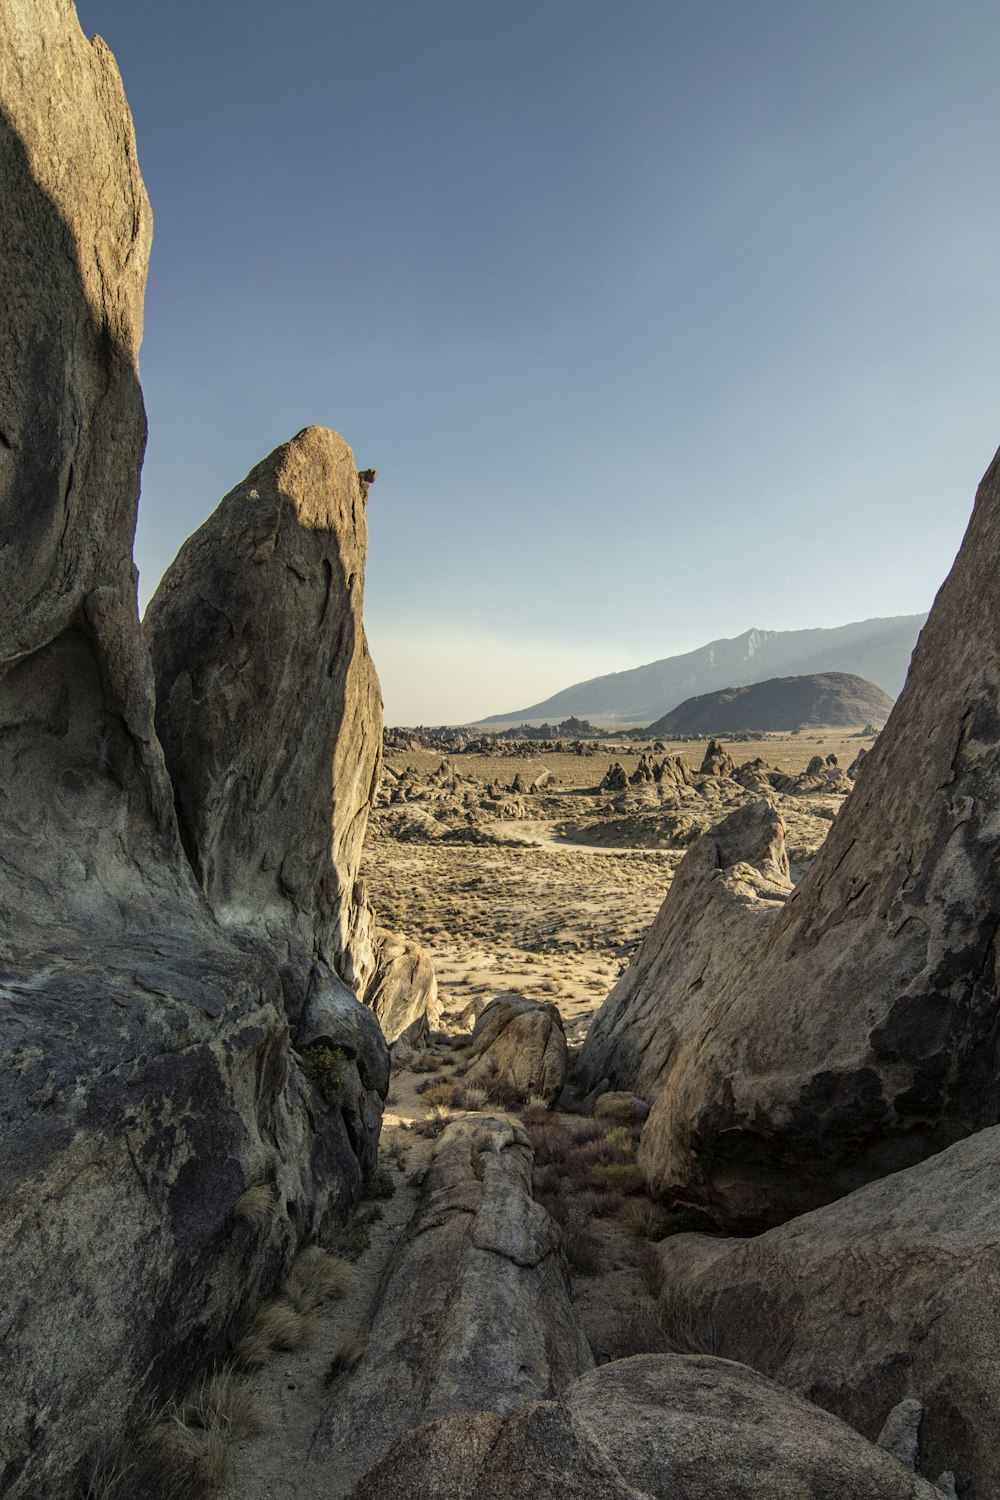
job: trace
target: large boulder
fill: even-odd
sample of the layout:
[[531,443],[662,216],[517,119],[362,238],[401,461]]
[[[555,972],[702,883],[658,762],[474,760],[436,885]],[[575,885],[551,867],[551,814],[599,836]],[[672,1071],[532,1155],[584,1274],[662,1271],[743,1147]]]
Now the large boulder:
[[150,601],[143,623],[156,677],[156,726],[174,787],[182,840],[203,889],[220,920],[237,929],[266,927],[270,947],[280,952],[288,975],[293,1024],[310,991],[331,971],[361,995],[375,971],[373,916],[357,880],[361,851],[381,764],[381,696],[361,621],[367,534],[364,496],[350,448],[334,431],[310,426],[259,463],[183,546]]
[[374,1011],[387,1041],[391,1044],[401,1040],[410,1043],[426,1041],[429,1030],[437,1026],[441,1016],[436,973],[431,956],[422,945],[404,936],[379,929],[376,933],[376,973],[365,995],[365,1002]]
[[[1000,921],[1000,543],[1000,463],[996,459],[982,482],[965,540],[918,641],[907,683],[829,835],[800,885],[742,960],[701,987],[700,1010],[662,1083],[645,1135],[643,1162],[659,1189],[708,1208],[724,1224],[742,1231],[767,1227],[922,1158],[1000,1119],[1000,1021],[997,932]],[[673,996],[662,993],[663,1015],[671,1014]]]
[[523,1402],[551,1398],[593,1364],[590,1348],[572,1309],[558,1226],[531,1195],[532,1152],[526,1130],[513,1119],[476,1116],[452,1123],[441,1135],[421,1190],[419,1203],[384,1285],[363,1358],[338,1389],[321,1422],[311,1449],[312,1460],[329,1471],[338,1493],[375,1463],[405,1430],[445,1415],[486,1410],[506,1414]]
[[740,1364],[707,1357],[653,1355],[613,1362],[579,1378],[558,1402],[524,1404],[505,1420],[490,1411],[454,1417],[406,1433],[352,1491],[352,1500],[762,1500],[932,1500],[938,1492],[898,1461],[836,1419]]
[[533,1096],[551,1104],[557,1100],[565,1084],[568,1064],[568,1049],[561,1016],[556,1005],[535,1002],[512,991],[498,996],[483,1009],[475,1024],[470,1043],[470,1063],[465,1080],[511,1103],[523,1102]]
[[[281,980],[263,925],[234,939],[220,926],[194,879],[178,834],[172,789],[153,727],[153,678],[137,619],[132,545],[146,422],[136,368],[151,221],[121,81],[106,45],[84,38],[69,0],[7,0],[0,8],[0,618],[0,1061],[5,1084],[0,1124],[0,1262],[4,1356],[0,1370],[0,1492],[14,1500],[75,1493],[100,1446],[113,1458],[150,1403],[184,1394],[212,1360],[225,1354],[303,1240],[323,1237],[356,1196],[374,1145],[386,1068],[378,1033],[342,1063],[345,1104],[320,1096],[291,1053]],[[251,1222],[237,1208],[247,1187],[267,1187],[271,1204]],[[370,1028],[371,1014],[349,1001]]]
[[736,810],[693,844],[680,864],[665,900],[638,952],[595,1018],[577,1063],[577,1077],[587,1090],[605,1079],[651,1100],[658,1092],[702,1012],[704,988],[717,984],[742,964],[766,925],[775,920],[790,890],[783,820],[768,799],[757,799]]
[[846,1420],[864,1434],[875,1437],[891,1409],[907,1398],[925,1403],[921,1442],[928,1474],[953,1468],[962,1500],[990,1500],[1000,1492],[1000,1417],[996,1402],[1000,1364],[1000,1127],[980,1132],[920,1164],[870,1184],[841,1199],[746,1242],[681,1234],[659,1246],[667,1286],[690,1306],[692,1317],[714,1329],[723,1354],[750,1364]]

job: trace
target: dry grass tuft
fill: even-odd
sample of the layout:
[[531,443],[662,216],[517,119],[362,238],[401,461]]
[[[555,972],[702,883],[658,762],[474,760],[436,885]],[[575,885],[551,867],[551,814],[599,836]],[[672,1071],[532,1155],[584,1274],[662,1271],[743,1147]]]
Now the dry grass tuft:
[[440,1082],[420,1090],[425,1103],[449,1108],[456,1105],[459,1091],[455,1084],[448,1082]]
[[460,1107],[472,1112],[482,1111],[488,1103],[487,1091],[482,1087],[475,1085],[470,1085],[462,1088],[458,1102]]
[[277,1206],[277,1199],[273,1184],[263,1183],[248,1187],[237,1201],[233,1211],[233,1218],[256,1227],[262,1226],[272,1218]]
[[428,1073],[438,1071],[445,1066],[444,1059],[429,1050],[416,1053],[409,1065],[411,1071],[415,1073]]
[[599,1183],[625,1194],[644,1192],[646,1187],[645,1177],[641,1169],[635,1163],[611,1163],[609,1164],[597,1164],[591,1168],[591,1175]]
[[539,1124],[551,1118],[552,1112],[548,1102],[539,1095],[530,1095],[522,1111],[522,1118],[527,1125]]
[[285,1298],[297,1312],[303,1315],[311,1314],[327,1300],[342,1298],[350,1287],[354,1275],[352,1267],[343,1259],[314,1245],[302,1251],[291,1268],[284,1289]]
[[161,1450],[165,1464],[177,1465],[181,1472],[186,1471],[191,1494],[195,1495],[206,1492],[210,1494],[224,1487],[231,1476],[225,1434],[218,1426],[202,1427],[189,1423],[179,1412],[174,1412],[163,1421],[154,1432],[154,1441]]
[[576,1192],[573,1200],[581,1212],[590,1217],[608,1217],[619,1212],[625,1201],[624,1196],[616,1189],[607,1189],[600,1186]]
[[646,1199],[632,1199],[621,1210],[619,1218],[624,1229],[635,1238],[657,1240],[663,1238],[666,1222],[665,1215]]
[[583,1215],[577,1209],[570,1209],[566,1215],[562,1227],[562,1236],[563,1248],[569,1265],[580,1274],[591,1275],[598,1273],[602,1268],[603,1264],[598,1242]]
[[644,1353],[689,1353],[719,1355],[720,1342],[714,1321],[700,1310],[687,1293],[672,1289],[664,1292],[655,1300],[643,1299],[623,1318],[601,1352],[606,1359],[618,1359]]
[[356,1332],[349,1332],[342,1337],[338,1343],[325,1377],[325,1384],[330,1385],[342,1374],[352,1369],[361,1358],[365,1348],[365,1342],[362,1336]]
[[291,1350],[299,1347],[313,1337],[316,1331],[316,1323],[309,1314],[301,1312],[284,1296],[262,1304],[247,1332],[236,1347],[235,1355],[237,1364],[244,1368],[259,1367],[268,1361],[276,1350]]
[[653,1299],[659,1299],[664,1290],[665,1275],[662,1261],[656,1251],[650,1247],[646,1247],[639,1261],[639,1273],[644,1289]]
[[254,1435],[266,1428],[268,1417],[267,1411],[244,1380],[232,1366],[224,1365],[204,1381],[195,1397],[174,1415],[189,1428],[218,1429],[227,1437],[236,1438]]

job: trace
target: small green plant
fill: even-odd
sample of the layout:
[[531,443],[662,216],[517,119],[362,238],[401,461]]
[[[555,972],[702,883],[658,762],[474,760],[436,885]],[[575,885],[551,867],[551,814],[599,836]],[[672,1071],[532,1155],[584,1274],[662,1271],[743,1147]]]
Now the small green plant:
[[356,1261],[369,1248],[371,1240],[371,1225],[383,1219],[383,1210],[378,1203],[370,1203],[359,1207],[348,1217],[346,1222],[336,1233],[333,1243],[336,1251],[351,1261]]
[[638,1193],[644,1191],[646,1186],[644,1174],[638,1166],[632,1163],[612,1163],[608,1164],[596,1164],[590,1168],[592,1177],[599,1182],[624,1193]]
[[363,1197],[367,1200],[384,1200],[392,1198],[396,1191],[396,1185],[386,1167],[378,1167],[364,1188]]
[[320,1042],[303,1049],[300,1060],[301,1070],[316,1087],[325,1101],[332,1106],[338,1103],[344,1080],[344,1069],[348,1059],[342,1049]]

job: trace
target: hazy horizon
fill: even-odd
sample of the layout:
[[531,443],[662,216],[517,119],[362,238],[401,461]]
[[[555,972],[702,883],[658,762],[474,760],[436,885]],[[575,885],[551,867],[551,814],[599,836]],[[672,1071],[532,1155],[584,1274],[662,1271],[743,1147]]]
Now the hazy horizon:
[[258,0],[144,9],[122,0],[79,0],[81,24],[105,37],[122,69],[156,221],[141,366],[151,428],[136,549],[144,600],[183,541],[260,458],[311,421],[334,427],[380,476],[372,491],[366,621],[391,723],[464,723],[546,697],[572,682],[680,653],[751,628],[810,628],[925,610],[947,572],[1000,435],[993,333],[1000,307],[994,264],[1000,207],[989,192],[1000,111],[991,73],[1000,15],[971,1],[889,0],[821,8],[721,0],[703,7],[550,0],[470,7],[453,0],[290,1],[278,15]]

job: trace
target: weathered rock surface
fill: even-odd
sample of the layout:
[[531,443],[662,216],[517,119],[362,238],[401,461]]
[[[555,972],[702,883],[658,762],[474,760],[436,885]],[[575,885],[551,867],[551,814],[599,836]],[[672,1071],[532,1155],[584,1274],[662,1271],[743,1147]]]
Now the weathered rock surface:
[[567,1079],[568,1049],[561,1016],[556,1005],[536,1002],[514,993],[505,993],[491,1001],[479,1015],[472,1033],[466,1082],[494,1091],[507,1092],[523,1101],[534,1095],[552,1104],[559,1096]]
[[1000,1492],[1000,1424],[996,1400],[1000,1366],[1000,1127],[978,1133],[920,1164],[868,1185],[847,1196],[746,1242],[683,1234],[659,1246],[668,1286],[681,1288],[716,1328],[724,1355],[747,1362],[875,1437],[891,1409],[906,1397],[924,1403],[920,1464],[927,1475],[953,1469],[962,1500],[990,1500]]
[[[775,920],[790,890],[783,821],[769,801],[760,798],[737,809],[692,846],[681,863],[664,903],[636,956],[595,1018],[578,1061],[577,1078],[587,1090],[603,1079],[652,1100],[701,1019],[703,991],[742,964],[765,925]],[[656,1159],[644,1163],[655,1175]],[[648,1122],[642,1142],[653,1125]]]
[[280,951],[298,995],[288,997],[293,1026],[310,990],[330,968],[360,996],[375,972],[372,914],[356,879],[370,806],[374,799],[381,759],[381,697],[363,630],[362,605],[367,535],[365,507],[351,449],[335,432],[311,426],[259,463],[183,547],[162,580],[146,612],[144,626],[156,677],[156,725],[174,787],[182,840],[206,895],[222,922],[240,929],[266,927],[270,947]]
[[762,1500],[846,1500],[931,1500],[937,1492],[897,1461],[834,1418],[740,1364],[699,1356],[641,1356],[605,1365],[573,1382],[560,1402],[527,1403],[504,1420],[490,1411],[452,1418],[406,1433],[353,1491],[352,1500],[539,1500]]
[[338,1389],[314,1440],[312,1455],[317,1463],[333,1462],[340,1484],[352,1464],[354,1478],[376,1462],[404,1430],[445,1415],[486,1410],[506,1414],[525,1401],[546,1400],[593,1364],[590,1348],[572,1310],[557,1225],[531,1195],[532,1152],[525,1129],[512,1119],[477,1116],[454,1122],[441,1135],[423,1185],[420,1203],[386,1280],[363,1358]]
[[[699,994],[701,1020],[692,1020],[653,1109],[644,1140],[645,1160],[659,1188],[709,1208],[723,1224],[742,1230],[767,1227],[922,1158],[1000,1119],[1000,1019],[997,936],[1000,919],[1000,727],[1000,462],[994,461],[980,488],[965,540],[919,640],[908,680],[885,729],[860,768],[850,798],[801,884],[740,963],[706,977]],[[664,1015],[673,1010],[673,996],[663,992]]]
[[[172,790],[153,726],[153,677],[137,620],[132,545],[146,422],[136,366],[151,223],[127,107],[114,60],[101,40],[86,41],[69,0],[8,0],[0,9],[0,648],[0,1063],[5,1083],[0,1125],[0,1282],[3,1286],[3,1359],[0,1363],[0,1491],[11,1500],[75,1494],[98,1446],[114,1449],[151,1401],[180,1394],[229,1348],[302,1240],[322,1235],[356,1194],[379,1122],[350,1111],[359,1138],[352,1142],[343,1110],[326,1107],[291,1055],[279,973],[262,938],[233,939],[220,927],[194,880],[177,833]],[[345,1072],[357,1099],[378,1101],[377,1048]],[[252,1226],[233,1213],[245,1188],[269,1184],[273,1211]]]
[[423,1041],[440,1020],[437,980],[432,958],[421,945],[403,936],[378,929],[376,933],[377,970],[364,1000],[375,1013],[387,1041],[391,1044],[399,1040],[410,1043]]

